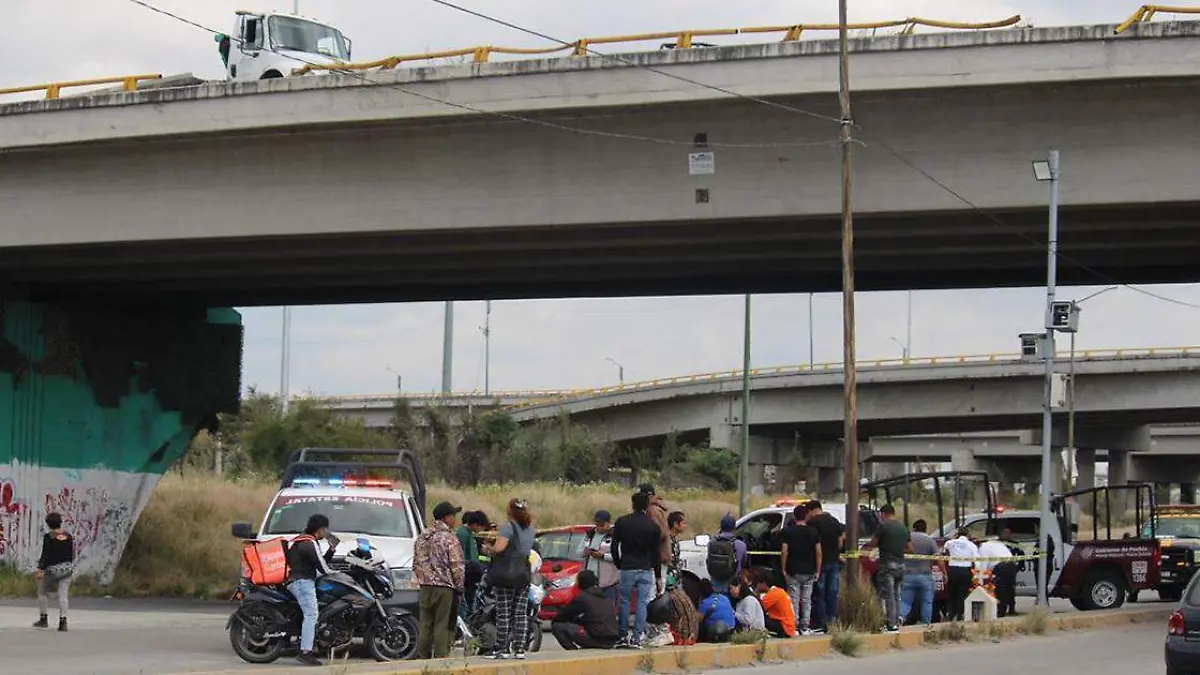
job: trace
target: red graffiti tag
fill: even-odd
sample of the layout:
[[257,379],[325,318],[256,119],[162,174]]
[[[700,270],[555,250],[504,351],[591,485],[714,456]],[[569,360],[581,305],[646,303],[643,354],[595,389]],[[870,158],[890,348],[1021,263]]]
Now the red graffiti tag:
[[74,536],[77,556],[99,538],[108,506],[108,493],[100,488],[81,489],[65,487],[56,495],[46,494],[45,513],[59,512],[63,519],[63,527]]
[[15,483],[7,479],[0,479],[0,558],[4,557],[11,551],[15,552],[21,542],[21,522],[28,512],[28,507],[17,500]]

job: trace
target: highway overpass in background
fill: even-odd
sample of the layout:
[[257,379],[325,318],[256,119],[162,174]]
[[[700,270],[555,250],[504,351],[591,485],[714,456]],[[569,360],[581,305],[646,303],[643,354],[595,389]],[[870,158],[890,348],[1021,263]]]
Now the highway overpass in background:
[[[487,298],[830,291],[840,288],[836,41],[801,41],[717,48],[660,50],[621,58],[575,57],[371,72],[371,83],[339,74],[162,89],[0,105],[0,192],[8,234],[0,278],[43,299],[100,297],[105,303],[222,306]],[[1114,25],[1031,28],[857,38],[851,42],[856,119],[856,267],[860,290],[1038,285],[1044,280],[1045,186],[1033,181],[1029,162],[1056,147],[1063,155],[1061,283],[1095,283],[1095,271],[1126,283],[1197,281],[1200,121],[1200,23],[1163,21],[1114,35]],[[687,155],[698,148],[715,151],[714,173],[692,176]],[[781,104],[773,107],[668,77],[637,65]],[[908,165],[912,162],[996,217],[985,217]]]

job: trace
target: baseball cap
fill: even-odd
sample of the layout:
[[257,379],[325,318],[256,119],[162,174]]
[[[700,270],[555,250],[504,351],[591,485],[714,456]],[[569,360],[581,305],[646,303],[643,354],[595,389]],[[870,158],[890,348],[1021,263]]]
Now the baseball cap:
[[652,484],[647,483],[640,485],[639,490],[640,494],[651,495],[656,495],[655,488]]
[[606,523],[611,522],[612,519],[611,514],[608,510],[600,509],[595,512],[593,520],[594,523]]
[[434,507],[433,512],[433,516],[434,520],[440,520],[452,514],[456,514],[462,510],[461,507],[454,506],[448,502],[441,502]]

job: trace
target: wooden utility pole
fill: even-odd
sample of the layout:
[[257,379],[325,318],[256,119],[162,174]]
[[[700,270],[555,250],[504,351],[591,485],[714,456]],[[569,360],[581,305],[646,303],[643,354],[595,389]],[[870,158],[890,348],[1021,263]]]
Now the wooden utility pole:
[[[842,150],[842,268],[843,303],[844,437],[845,460],[844,485],[847,500],[845,541],[848,553],[858,550],[858,524],[859,482],[856,350],[853,222],[852,215],[852,139],[853,121],[850,102],[848,56],[848,21],[847,0],[839,0],[839,68],[840,72],[839,95],[841,112],[840,119],[840,138]],[[851,579],[855,579],[858,568],[858,557],[850,556],[847,560],[847,570]]]

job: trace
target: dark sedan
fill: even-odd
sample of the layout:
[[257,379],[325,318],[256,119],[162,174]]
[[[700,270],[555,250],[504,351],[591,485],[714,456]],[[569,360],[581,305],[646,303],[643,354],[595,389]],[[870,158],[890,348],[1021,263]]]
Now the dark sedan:
[[1200,575],[1194,575],[1183,593],[1178,607],[1169,619],[1165,650],[1165,658],[1167,675],[1200,675]]

